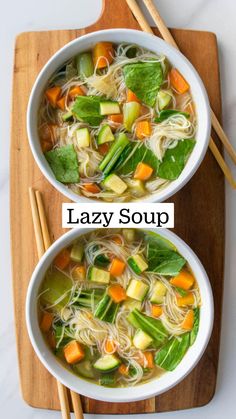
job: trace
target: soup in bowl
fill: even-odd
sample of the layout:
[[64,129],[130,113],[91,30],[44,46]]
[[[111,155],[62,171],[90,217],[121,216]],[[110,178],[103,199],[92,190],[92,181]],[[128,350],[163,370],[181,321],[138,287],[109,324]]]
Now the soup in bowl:
[[207,147],[210,127],[209,106],[206,93],[199,76],[185,57],[157,37],[137,31],[127,30],[107,30],[84,36],[72,42],[55,54],[41,72],[34,86],[29,103],[28,114],[28,131],[31,147],[38,163],[51,182],[73,200],[78,201],[91,199],[109,202],[128,202],[137,200],[160,201],[171,195],[186,183],[201,162]]
[[[71,231],[60,239],[52,246],[39,263],[32,277],[27,296],[27,323],[30,337],[35,350],[46,367],[67,386],[85,395],[103,400],[116,401],[138,400],[167,390],[181,380],[193,367],[202,355],[210,336],[213,318],[213,306],[210,286],[205,272],[196,256],[178,237],[168,231],[157,234],[152,230],[124,229],[86,230]],[[124,391],[129,386],[129,392]]]

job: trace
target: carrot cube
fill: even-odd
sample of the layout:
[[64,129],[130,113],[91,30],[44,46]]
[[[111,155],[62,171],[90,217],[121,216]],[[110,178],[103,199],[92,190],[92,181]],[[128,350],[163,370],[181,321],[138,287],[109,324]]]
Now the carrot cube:
[[48,312],[44,312],[40,323],[40,328],[42,331],[43,332],[48,332],[50,329],[52,324],[53,318],[53,314]]
[[120,302],[125,300],[126,298],[126,294],[125,290],[122,286],[118,284],[113,284],[115,285],[111,285],[108,290],[108,294],[112,299],[115,303],[120,303]]
[[53,107],[56,107],[58,99],[59,99],[61,92],[61,88],[59,86],[55,86],[46,90],[45,94],[48,100]]
[[126,264],[121,260],[117,258],[114,258],[112,261],[111,265],[109,270],[112,276],[116,277],[122,275],[123,272],[126,266]]
[[140,162],[137,166],[134,175],[134,179],[142,180],[146,180],[150,178],[153,172],[153,168],[152,168],[148,165],[144,163]]
[[188,91],[190,87],[186,80],[184,78],[178,70],[174,68],[172,68],[169,74],[171,86],[179,93],[182,94]]
[[140,103],[141,102],[136,95],[136,94],[129,89],[127,91],[127,95],[126,102],[136,102]]
[[162,315],[163,311],[162,307],[157,305],[152,304],[151,309],[151,313],[153,317],[160,317]]
[[151,125],[149,121],[145,120],[137,122],[136,127],[136,135],[140,140],[144,140],[143,139],[150,136],[152,131],[151,130]]
[[187,330],[191,330],[193,328],[194,320],[194,312],[193,310],[189,310],[186,315],[184,320],[181,325],[183,329]]
[[80,343],[75,340],[73,340],[63,348],[65,358],[67,362],[67,363],[72,364],[79,362],[80,360],[84,358],[85,354],[83,349],[80,344]]
[[71,87],[68,93],[69,99],[73,99],[77,96],[84,96],[85,94],[83,90],[82,90],[80,86],[73,86],[75,87]]
[[62,270],[66,268],[69,265],[70,261],[70,254],[68,250],[67,249],[63,249],[56,257],[54,260],[54,264],[57,268]]
[[188,290],[193,286],[194,282],[195,279],[194,279],[193,275],[186,271],[182,271],[175,277],[171,278],[170,283],[175,286],[185,290]]
[[188,293],[186,296],[180,297],[177,298],[177,305],[180,307],[189,305],[193,305],[195,301],[193,293]]

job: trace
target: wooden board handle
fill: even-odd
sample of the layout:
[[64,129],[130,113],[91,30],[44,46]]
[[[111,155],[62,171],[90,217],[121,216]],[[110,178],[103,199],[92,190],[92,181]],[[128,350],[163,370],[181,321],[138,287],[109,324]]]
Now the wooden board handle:
[[[98,30],[98,25],[100,29],[109,28],[113,28],[126,27],[132,29],[139,29],[137,22],[129,8],[125,0],[102,0],[102,8],[100,16],[97,21],[89,27],[89,30]],[[120,23],[122,19],[122,24]]]

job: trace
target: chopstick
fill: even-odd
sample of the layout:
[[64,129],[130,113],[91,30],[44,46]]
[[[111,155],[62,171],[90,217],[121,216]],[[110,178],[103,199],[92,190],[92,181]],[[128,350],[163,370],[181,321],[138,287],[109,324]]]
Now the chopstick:
[[[37,189],[36,192],[33,188],[29,188],[29,193],[32,215],[35,235],[38,255],[39,259],[42,257],[46,250],[50,247],[51,243],[47,222],[41,194]],[[57,380],[58,393],[61,409],[63,419],[70,419],[70,411],[68,398],[67,389],[64,385]],[[76,393],[71,390],[70,393],[75,416],[76,419],[84,419],[80,396]]]
[[[152,17],[164,40],[176,48],[179,49],[176,43],[169,30],[166,26],[163,20],[155,6],[152,0],[143,0],[144,3]],[[229,167],[222,156],[214,141],[211,136],[209,143],[209,147],[230,185],[235,189],[236,187],[236,182],[233,177],[232,173]],[[212,125],[220,139],[225,147],[233,162],[236,163],[236,153],[234,149],[222,128],[215,114],[211,108],[211,115]],[[154,34],[150,26],[140,8],[135,0],[126,0],[127,4],[137,20],[142,30],[149,33]]]

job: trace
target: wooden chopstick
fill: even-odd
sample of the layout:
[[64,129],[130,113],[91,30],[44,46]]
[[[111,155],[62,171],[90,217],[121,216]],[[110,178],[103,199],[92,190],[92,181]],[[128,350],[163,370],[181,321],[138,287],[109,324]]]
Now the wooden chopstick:
[[[50,247],[51,243],[47,222],[42,199],[41,193],[33,188],[29,188],[29,192],[32,214],[35,235],[38,254],[39,259],[42,257],[46,250]],[[62,415],[62,419],[70,419],[70,411],[67,391],[66,387],[57,380],[58,395],[59,397]],[[80,396],[76,392],[70,391],[73,408],[76,419],[84,419]]]
[[[169,30],[166,26],[162,18],[156,8],[152,0],[143,0],[143,1],[151,15],[164,40],[176,48],[179,49],[176,43]],[[229,167],[222,156],[213,139],[210,137],[209,146],[211,151],[218,163],[226,178],[230,184],[235,190],[236,187],[236,182],[233,177],[232,173]],[[225,147],[233,161],[236,163],[236,153],[231,144],[229,140],[223,130],[216,116],[211,109],[211,114],[212,124],[215,130]],[[137,20],[142,30],[149,33],[154,34],[150,26],[140,8],[135,0],[126,0],[127,4]]]

